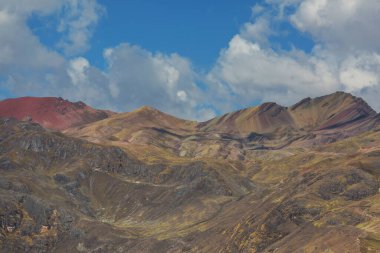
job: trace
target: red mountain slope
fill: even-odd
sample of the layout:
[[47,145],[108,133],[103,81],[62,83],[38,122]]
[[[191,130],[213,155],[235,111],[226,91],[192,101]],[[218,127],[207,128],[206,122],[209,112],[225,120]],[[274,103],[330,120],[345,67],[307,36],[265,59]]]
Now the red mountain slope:
[[41,98],[31,97],[21,97],[23,98],[7,99],[0,102],[0,117],[8,117],[15,118],[19,120],[29,120],[41,124],[43,127],[55,130],[63,130],[70,127],[77,126],[96,121],[107,118],[115,113],[109,111],[97,110],[81,102],[71,102],[62,98],[48,97]]

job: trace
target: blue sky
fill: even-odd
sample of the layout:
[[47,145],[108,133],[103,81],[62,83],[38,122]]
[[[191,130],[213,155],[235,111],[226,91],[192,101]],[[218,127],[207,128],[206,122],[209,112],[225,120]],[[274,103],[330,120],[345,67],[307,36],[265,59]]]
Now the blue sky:
[[238,4],[233,0],[225,0],[216,2],[196,0],[194,1],[180,1],[170,0],[156,1],[152,0],[144,1],[139,0],[117,1],[103,1],[99,2],[105,5],[109,14],[100,22],[97,30],[94,36],[94,47],[91,53],[95,54],[103,48],[114,46],[123,41],[127,41],[132,44],[136,44],[153,52],[158,51],[168,54],[176,52],[185,57],[191,59],[194,63],[202,68],[210,68],[217,58],[221,48],[225,47],[232,36],[239,30],[240,26],[250,18],[251,12],[251,8],[255,1],[249,0],[241,0]]
[[305,97],[324,95],[340,89],[365,98],[375,109],[380,110],[380,104],[377,98],[380,92],[380,33],[376,26],[380,21],[380,5],[379,1],[341,0],[239,0],[206,1],[142,0],[110,1],[102,0],[24,0],[0,1],[0,98],[23,96],[60,96],[73,100],[81,100],[93,106],[120,111],[129,111],[143,105],[149,105],[183,118],[204,120],[219,114],[268,101],[273,101],[285,105],[290,105]]
[[[105,7],[105,12],[97,25],[91,38],[91,47],[84,55],[93,65],[102,68],[106,65],[101,54],[105,48],[114,47],[122,42],[126,42],[140,46],[153,52],[161,52],[167,54],[175,52],[187,58],[191,59],[194,65],[201,70],[208,71],[213,65],[219,56],[220,51],[227,46],[232,37],[238,32],[243,24],[250,20],[255,18],[251,11],[254,5],[266,3],[261,0],[242,0],[237,2],[232,0],[223,0],[217,2],[196,0],[192,1],[185,1],[165,0],[161,1],[145,0],[109,1],[101,0],[97,2]],[[270,38],[274,46],[289,49],[294,45],[306,51],[310,51],[314,44],[307,34],[299,32],[287,23],[278,24],[283,31],[282,36],[274,36]],[[38,35],[40,40],[47,46],[54,49],[56,43],[61,35],[56,32],[56,25],[51,17],[43,17],[35,15],[27,21],[32,30]]]
[[[208,70],[214,64],[219,55],[220,50],[228,45],[229,39],[238,32],[242,24],[251,18],[253,4],[261,1],[249,0],[241,0],[237,2],[232,0],[223,0],[218,2],[197,0],[193,1],[186,1],[164,0],[160,1],[146,0],[106,1],[102,0],[97,2],[105,7],[105,12],[97,25],[90,42],[91,48],[84,55],[94,65],[98,67],[104,67],[105,65],[102,53],[105,48],[113,47],[123,42],[135,44],[153,52],[158,51],[167,54],[175,52],[191,60],[200,68]],[[48,47],[53,48],[61,35],[56,32],[56,24],[50,15],[48,18],[35,15],[28,21],[31,28]]]

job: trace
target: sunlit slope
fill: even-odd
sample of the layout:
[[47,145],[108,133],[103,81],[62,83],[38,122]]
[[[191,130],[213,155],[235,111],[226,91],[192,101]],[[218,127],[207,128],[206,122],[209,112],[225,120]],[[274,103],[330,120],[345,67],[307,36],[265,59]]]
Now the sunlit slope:
[[135,153],[143,159],[158,160],[171,160],[184,158],[226,158],[236,160],[243,160],[252,156],[252,150],[280,149],[291,146],[298,147],[317,145],[349,137],[373,129],[380,120],[375,111],[371,108],[361,99],[346,93],[338,92],[330,95],[313,99],[305,99],[291,107],[287,108],[273,103],[266,103],[256,107],[245,109],[218,117],[209,121],[201,123],[179,119],[149,107],[144,107],[132,112],[115,115],[115,116],[80,127],[72,128],[65,131],[67,135],[84,139],[94,142],[118,146]]
[[279,105],[275,103],[266,103],[256,107],[244,109],[239,111],[226,114],[222,116],[200,124],[200,129],[207,131],[212,131],[228,133],[237,133],[243,135],[247,135],[253,132],[262,134],[267,133],[281,132],[293,130],[294,131],[309,131],[337,127],[374,117],[377,113],[361,99],[353,96],[347,93],[338,92],[329,95],[312,99],[307,98],[288,108]]

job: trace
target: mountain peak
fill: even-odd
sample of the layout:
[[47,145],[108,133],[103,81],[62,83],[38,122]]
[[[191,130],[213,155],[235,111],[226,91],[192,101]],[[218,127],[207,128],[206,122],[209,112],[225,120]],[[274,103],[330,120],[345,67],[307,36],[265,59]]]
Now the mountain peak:
[[155,108],[150,106],[144,105],[133,111],[131,112],[151,112],[158,113],[156,112],[162,113],[164,113]]
[[71,102],[60,97],[22,97],[20,98],[13,98],[0,101],[0,117],[4,117],[15,118],[19,120],[23,120],[27,119],[34,122],[41,124],[43,127],[56,130],[62,130],[74,126],[76,126],[88,123],[108,117],[114,113],[109,111],[97,110],[87,105],[83,102]]
[[350,93],[343,92],[341,91],[337,91],[337,92],[327,95],[315,98],[314,100],[320,102],[320,101],[329,102],[334,102],[337,104],[342,103],[340,104],[349,103],[355,103],[359,106],[366,107],[366,109],[370,111],[374,111],[362,98],[358,97],[355,96]]
[[292,119],[286,114],[287,108],[277,104],[273,102],[267,102],[257,106],[244,109],[235,112],[229,113],[200,124],[200,129],[208,131],[219,131],[229,133],[240,134],[247,135],[252,132],[263,133],[272,132],[277,128],[291,124]]
[[315,127],[320,129],[329,128],[336,126],[345,124],[360,119],[368,117],[372,117],[376,115],[376,113],[364,100],[349,93],[343,92],[336,92],[331,94],[311,99],[309,98],[304,99],[290,107],[289,113],[290,112],[297,126],[302,127]]
[[202,130],[215,131],[219,131],[247,135],[252,132],[261,133],[271,133],[283,129],[306,130],[310,131],[314,130],[335,128],[349,124],[355,124],[376,116],[376,113],[363,99],[356,97],[349,93],[339,91],[328,95],[315,98],[305,98],[288,108],[269,101],[258,106],[249,108],[226,114],[222,116],[201,124]]

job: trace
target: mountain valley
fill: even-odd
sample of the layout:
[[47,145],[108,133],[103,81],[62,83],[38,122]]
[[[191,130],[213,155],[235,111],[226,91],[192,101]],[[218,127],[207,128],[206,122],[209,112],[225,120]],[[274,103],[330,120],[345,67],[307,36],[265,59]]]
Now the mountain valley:
[[0,101],[0,252],[232,252],[380,252],[380,116],[363,100],[341,91],[326,96],[305,99],[289,107],[268,103],[226,114],[204,122],[183,120],[146,106],[131,112],[119,113],[94,109],[81,102],[74,103],[58,98],[23,98]]

